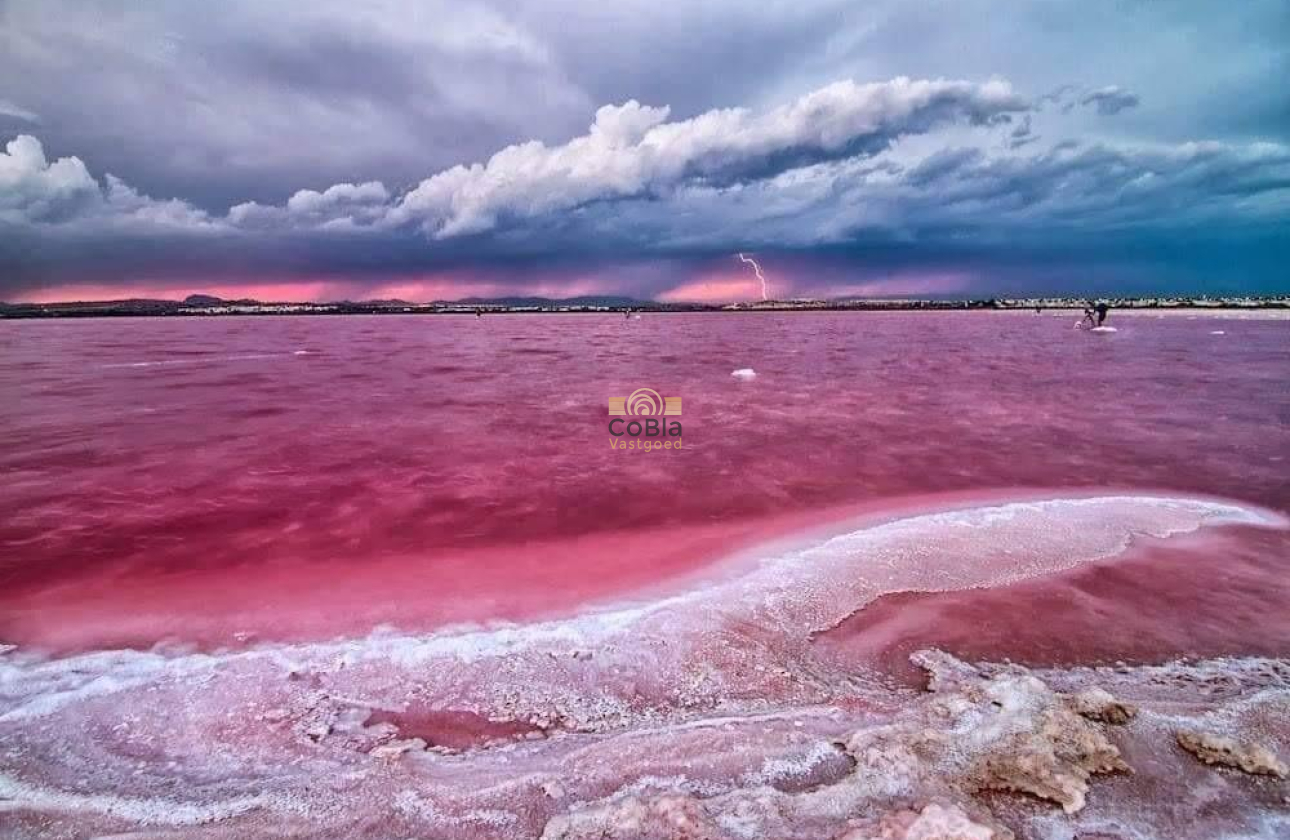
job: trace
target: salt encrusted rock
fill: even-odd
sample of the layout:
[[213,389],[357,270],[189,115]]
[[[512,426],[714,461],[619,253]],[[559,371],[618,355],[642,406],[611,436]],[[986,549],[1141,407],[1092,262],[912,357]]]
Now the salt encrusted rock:
[[1288,773],[1287,765],[1283,762],[1269,749],[1259,744],[1199,730],[1182,730],[1175,733],[1177,744],[1203,762],[1210,765],[1217,764],[1235,768],[1251,774],[1271,775],[1280,778],[1286,778]]
[[1116,725],[1125,725],[1138,714],[1138,710],[1135,705],[1117,700],[1108,692],[1100,688],[1093,688],[1066,697],[1071,709],[1081,716],[1101,722]]
[[1014,836],[1011,831],[987,818],[981,821],[970,816],[956,804],[930,803],[920,810],[901,810],[885,815],[874,829],[858,828],[839,836],[836,840],[1013,840]]
[[980,788],[1025,792],[1056,802],[1068,813],[1079,811],[1085,804],[1089,779],[1092,774],[1130,771],[1117,749],[1098,728],[1068,708],[1036,678],[1023,678],[1024,685],[1007,686],[1008,694],[1019,690],[1032,693],[1021,701],[1029,708],[1010,708],[1005,701],[1000,714],[1022,713],[1017,729],[988,747],[970,774]]
[[929,688],[939,696],[935,706],[949,722],[944,733],[956,749],[972,757],[961,778],[968,788],[1007,790],[1029,793],[1059,803],[1068,814],[1083,808],[1091,775],[1131,770],[1100,728],[1077,712],[1077,708],[1096,718],[1129,719],[1131,709],[1104,692],[1073,697],[1059,694],[1021,668],[986,678],[970,666],[941,651],[919,651],[911,659],[929,672]]
[[411,739],[393,741],[373,747],[368,753],[371,757],[385,761],[396,761],[409,752],[419,752],[426,751],[427,745],[423,739],[415,738]]
[[928,690],[936,693],[957,692],[979,695],[979,690],[984,678],[979,670],[947,653],[937,649],[918,650],[910,656],[910,661],[927,672],[929,681]]
[[262,713],[259,717],[260,720],[270,723],[277,723],[288,720],[290,716],[289,710],[282,708],[272,708]]
[[[752,836],[804,838],[834,837],[838,840],[1011,840],[1013,835],[970,799],[973,792],[986,789],[1024,792],[1055,802],[1070,814],[1083,808],[1092,775],[1129,770],[1098,721],[1128,721],[1136,710],[1102,690],[1070,695],[1057,692],[1024,668],[1015,667],[989,675],[941,651],[920,651],[913,660],[928,671],[932,694],[913,704],[888,724],[863,728],[835,739],[833,746],[846,760],[817,785],[787,787],[772,785],[731,790],[705,799],[683,794],[644,797],[622,791],[550,819],[543,840],[735,840]],[[912,810],[908,804],[915,795],[922,805]]]
[[541,840],[723,840],[726,836],[706,812],[701,802],[685,794],[644,799],[630,797],[605,805],[572,812],[552,818],[547,824]]
[[320,721],[310,723],[303,728],[303,733],[309,738],[314,741],[320,741],[332,733],[332,725],[326,722]]
[[[541,840],[733,840],[746,836],[746,832],[729,832],[721,827],[720,820],[707,809],[704,802],[684,794],[646,799],[630,797],[602,806],[577,811],[553,818],[547,825]],[[978,806],[982,814],[971,814],[958,804],[949,802],[933,802],[918,809],[899,809],[875,818],[862,819],[864,824],[838,835],[834,840],[1014,840],[1014,833],[995,821]],[[762,810],[761,820],[777,809],[769,801],[741,799],[745,804]]]

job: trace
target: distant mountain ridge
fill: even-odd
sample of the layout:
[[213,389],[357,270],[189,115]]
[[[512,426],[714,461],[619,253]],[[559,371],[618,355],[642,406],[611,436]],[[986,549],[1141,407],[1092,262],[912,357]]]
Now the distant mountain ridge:
[[228,299],[206,293],[193,293],[180,300],[169,299],[133,298],[106,300],[73,300],[44,303],[12,303],[0,301],[0,314],[15,317],[98,315],[148,315],[221,314],[230,310],[238,313],[265,314],[264,310],[281,310],[354,313],[359,312],[383,312],[434,309],[457,310],[464,308],[515,309],[631,309],[663,306],[654,302],[623,296],[606,295],[602,296],[589,295],[566,298],[553,298],[536,296],[472,297],[459,300],[439,300],[428,302],[412,302],[400,299],[343,300],[318,302],[298,301],[262,301],[250,298]]
[[200,307],[235,305],[262,305],[260,301],[248,298],[244,299],[229,300],[206,294],[192,294],[183,299],[181,302],[183,306]]
[[[229,300],[200,292],[179,300],[137,298],[102,301],[74,301],[43,303],[0,303],[0,318],[175,316],[269,315],[432,314],[456,315],[548,312],[552,313],[624,311],[663,312],[880,310],[1069,309],[1077,311],[1089,305],[1087,298],[922,299],[896,298],[805,299],[714,303],[652,301],[617,295],[586,295],[564,298],[533,296],[473,297],[458,300],[415,303],[397,299],[324,302],[264,302],[252,299]],[[1290,296],[1200,297],[1110,297],[1112,308],[1145,309],[1189,307],[1200,309],[1237,308],[1290,309]]]
[[[141,298],[89,301],[74,300],[45,304],[0,303],[5,306],[81,306],[88,307],[133,306],[165,308],[170,307],[194,307],[286,305],[291,304],[381,306],[395,307],[420,306],[427,304],[399,299],[371,299],[310,302],[306,301],[263,301],[251,298],[227,299],[205,293],[193,293],[181,300]],[[586,295],[566,298],[558,298],[534,296],[474,297],[456,299],[436,300],[430,303],[446,305],[524,307],[525,306],[604,306],[621,307],[651,305],[652,301],[623,296],[603,295]]]
[[439,301],[442,303],[454,305],[486,305],[516,307],[539,306],[581,306],[588,307],[592,306],[623,307],[650,305],[655,302],[624,296],[598,295],[585,295],[566,298],[553,298],[533,296],[499,297],[491,298],[471,297],[450,301]]

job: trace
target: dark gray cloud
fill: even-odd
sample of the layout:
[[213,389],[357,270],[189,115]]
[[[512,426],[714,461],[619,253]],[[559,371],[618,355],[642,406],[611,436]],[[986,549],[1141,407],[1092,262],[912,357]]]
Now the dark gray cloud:
[[1093,106],[1099,114],[1109,116],[1115,115],[1127,109],[1137,107],[1140,103],[1139,96],[1113,85],[1087,93],[1079,99],[1080,105]]
[[6,100],[0,99],[0,121],[22,123],[39,123],[40,119],[38,114],[21,107],[12,102]]
[[1285,273],[1269,270],[1288,217],[1285,148],[1290,141],[1290,102],[1268,79],[1290,74],[1290,7],[1280,0],[1256,0],[1220,10],[1199,0],[1165,4],[1096,0],[1017,5],[1004,11],[986,0],[953,3],[817,0],[782,3],[561,0],[419,0],[412,2],[230,0],[215,7],[148,0],[0,0],[0,183],[0,293],[90,276],[114,283],[145,277],[392,277],[446,269],[509,274],[515,266],[592,267],[653,289],[666,273],[642,265],[692,266],[741,248],[838,260],[858,271],[870,260],[891,271],[1006,264],[1021,254],[1033,269],[1118,256],[1103,276],[1193,276],[1197,265],[1219,266],[1266,288],[1285,288]]
[[735,0],[690,3],[649,0],[419,0],[353,3],[346,0],[226,0],[217,6],[159,0],[3,0],[0,4],[0,99],[41,118],[40,135],[52,156],[77,155],[96,171],[112,171],[151,195],[180,196],[212,212],[246,199],[279,204],[298,189],[379,180],[396,190],[441,169],[484,159],[506,145],[533,139],[557,143],[586,127],[599,106],[634,99],[683,119],[721,106],[769,107],[839,79],[1005,77],[1035,96],[1066,84],[1086,92],[1115,84],[1143,98],[1134,128],[1160,139],[1290,139],[1290,103],[1269,80],[1290,75],[1290,7],[1281,0],[1252,0],[1221,10],[1202,0],[1161,3],[1096,0],[1020,4],[1001,13],[991,0],[961,0],[955,3],[819,0],[752,4]]
[[523,138],[566,136],[597,106],[566,76],[548,46],[487,5],[476,2],[355,3],[327,0],[305,4],[255,0],[232,0],[217,7],[146,0],[137,3],[16,1],[0,4],[0,96],[42,116],[41,134],[52,155],[78,155],[96,170],[113,171],[153,195],[181,195],[208,209],[223,209],[238,200],[279,201],[299,188],[378,178],[397,184]]
[[15,224],[114,226],[126,221],[199,231],[212,228],[257,232],[293,227],[335,232],[368,228],[418,227],[436,240],[487,231],[506,221],[546,216],[590,204],[647,196],[662,198],[687,185],[727,186],[760,180],[825,161],[855,158],[881,152],[902,136],[921,134],[958,122],[989,126],[1031,106],[1005,82],[928,81],[901,78],[879,83],[836,82],[762,114],[740,108],[716,109],[685,120],[669,121],[669,108],[644,106],[635,101],[601,107],[586,133],[554,146],[532,141],[503,148],[483,163],[453,167],[431,175],[395,200],[382,182],[340,183],[321,190],[298,190],[281,207],[243,201],[218,218],[178,199],[155,201],[109,173],[102,188],[77,156],[48,160],[38,138],[19,134],[0,156],[0,198],[5,220]]
[[[1121,144],[1062,142],[1023,152],[997,141],[1014,133],[1012,127],[983,125],[973,129],[972,143],[921,154],[905,144],[936,137],[912,134],[872,154],[816,162],[734,180],[674,179],[686,160],[646,173],[661,180],[657,187],[604,178],[605,171],[642,175],[633,160],[638,144],[609,145],[610,161],[588,166],[570,194],[566,171],[531,182],[511,177],[532,168],[467,170],[466,181],[453,184],[471,200],[423,205],[373,182],[298,193],[282,206],[244,205],[215,218],[180,202],[149,199],[113,178],[97,191],[85,191],[85,172],[73,162],[44,160],[27,140],[16,149],[27,167],[27,206],[38,208],[39,220],[14,226],[0,254],[11,288],[30,288],[68,274],[82,281],[163,278],[238,279],[340,277],[371,282],[452,271],[494,282],[523,282],[539,275],[595,271],[614,279],[633,267],[665,264],[682,273],[628,271],[636,294],[665,292],[686,270],[746,250],[846,266],[857,278],[881,273],[959,272],[996,285],[1029,271],[1068,292],[1082,265],[1131,289],[1148,282],[1192,282],[1188,289],[1284,291],[1286,279],[1275,265],[1289,256],[1290,148],[1279,144]],[[50,214],[53,198],[77,196],[73,209]],[[499,177],[508,189],[494,193],[472,180]],[[547,153],[588,157],[575,142]],[[48,172],[65,170],[54,183],[74,185],[71,190],[49,186]],[[14,169],[0,157],[0,186]]]

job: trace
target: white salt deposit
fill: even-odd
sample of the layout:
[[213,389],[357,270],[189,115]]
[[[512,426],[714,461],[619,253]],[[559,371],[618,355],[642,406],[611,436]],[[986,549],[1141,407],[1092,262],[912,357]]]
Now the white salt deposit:
[[[767,549],[732,560],[725,579],[671,597],[542,623],[451,630],[419,635],[385,631],[361,638],[204,653],[171,649],[96,652],[50,660],[20,649],[0,658],[0,820],[19,820],[8,835],[19,840],[121,834],[150,825],[219,823],[239,838],[436,836],[505,838],[660,837],[689,820],[722,840],[742,836],[838,837],[851,820],[879,819],[899,802],[953,792],[948,786],[982,749],[1008,743],[1001,722],[1027,720],[1051,698],[1023,675],[990,682],[996,706],[946,690],[933,701],[884,687],[882,676],[832,664],[810,645],[810,636],[887,592],[949,590],[1006,583],[1116,555],[1138,535],[1162,539],[1214,525],[1286,526],[1278,515],[1223,501],[1155,496],[1105,496],[1013,502],[929,513],[851,528],[791,550]],[[1093,676],[1116,695],[1148,681],[1154,694],[1127,697],[1144,709],[1132,728],[1152,725],[1154,701],[1176,719],[1191,686],[1118,672],[1113,676],[1060,672],[1043,680],[1083,689]],[[1166,744],[1162,764],[1142,801],[1113,800],[1119,811],[1138,819],[1178,819],[1174,839],[1223,836],[1186,815],[1139,816],[1175,773],[1213,773]],[[1290,694],[1276,665],[1252,669],[1237,688],[1253,716],[1272,714]],[[439,737],[463,717],[484,730],[475,746],[443,746]],[[931,727],[954,739],[941,758],[921,757],[919,737]],[[1093,779],[1087,797],[1093,819],[1110,799]],[[1261,814],[1257,800],[1241,799],[1251,817]],[[367,723],[372,710],[383,710],[383,723]],[[962,727],[945,731],[947,711]]]

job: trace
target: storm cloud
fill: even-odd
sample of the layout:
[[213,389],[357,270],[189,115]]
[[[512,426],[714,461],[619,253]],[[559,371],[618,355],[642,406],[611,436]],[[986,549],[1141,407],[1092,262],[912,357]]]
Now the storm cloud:
[[1098,113],[1107,116],[1113,116],[1127,109],[1137,107],[1140,103],[1139,96],[1113,85],[1085,94],[1080,100],[1080,104],[1095,107]]
[[866,86],[844,81],[815,91],[786,106],[759,115],[742,108],[714,110],[688,120],[668,123],[669,108],[643,106],[635,101],[600,108],[587,134],[551,149],[538,141],[506,148],[481,165],[459,166],[426,179],[400,200],[390,217],[396,221],[413,219],[436,238],[491,229],[501,216],[530,217],[571,209],[595,201],[666,195],[687,184],[733,185],[769,177],[810,164],[881,151],[902,135],[924,132],[959,118],[982,124],[1028,106],[1006,83],[976,85],[966,82],[900,80]]
[[[203,13],[183,3],[0,3],[0,300],[65,287],[176,289],[327,281],[359,296],[399,283],[523,285],[538,277],[548,294],[595,284],[607,291],[662,295],[750,250],[795,276],[783,284],[804,292],[911,277],[952,277],[959,292],[1078,288],[1090,270],[1126,288],[1283,291],[1290,199],[1290,114],[1266,79],[1289,66],[1287,42],[1271,35],[1290,21],[1284,4],[1258,1],[1219,14],[1206,4],[1147,5],[1051,3],[986,15],[975,0],[931,11],[923,2],[668,3],[514,2],[319,3],[231,2]],[[924,288],[902,279],[886,288]]]

